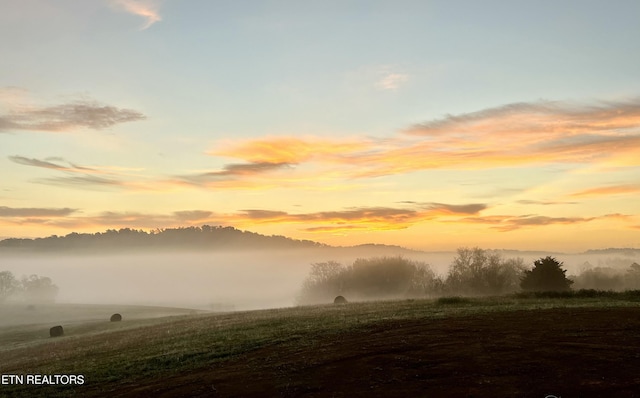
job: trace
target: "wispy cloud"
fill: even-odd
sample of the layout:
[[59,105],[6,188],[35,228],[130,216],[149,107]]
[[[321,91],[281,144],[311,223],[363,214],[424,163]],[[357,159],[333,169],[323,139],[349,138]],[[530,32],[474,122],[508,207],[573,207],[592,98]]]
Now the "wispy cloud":
[[578,202],[556,201],[549,201],[529,200],[517,200],[516,203],[528,205],[561,205],[570,204],[572,205],[580,203]]
[[64,174],[59,176],[37,178],[30,181],[37,183],[77,189],[117,189],[153,191],[164,190],[171,187],[169,183],[140,175],[140,169],[108,166],[95,166],[89,167],[76,164],[60,157],[50,157],[43,159],[30,158],[16,155],[7,157],[14,163],[27,166],[49,169]]
[[497,215],[478,217],[469,217],[460,219],[455,222],[467,223],[488,224],[493,229],[503,232],[507,232],[523,228],[553,225],[559,225],[582,224],[597,220],[612,219],[621,219],[625,220],[630,218],[631,216],[620,214],[606,214],[608,215],[589,217],[553,217],[537,215],[521,215],[517,216],[505,215]]
[[390,72],[386,72],[376,83],[376,87],[383,90],[397,90],[400,86],[408,81],[409,77],[407,74]]
[[184,210],[166,213],[123,212],[105,211],[94,215],[62,217],[47,219],[30,218],[16,219],[11,222],[21,224],[35,224],[48,227],[80,230],[93,229],[98,230],[107,228],[124,228],[149,229],[194,226],[206,224],[215,225],[231,225],[226,220],[229,216],[219,216],[210,211],[202,210]]
[[489,207],[485,204],[466,204],[460,205],[437,203],[414,203],[409,207],[357,207],[338,210],[301,213],[292,213],[278,210],[260,209],[247,209],[232,213],[217,213],[206,210],[185,210],[164,214],[132,212],[116,212],[106,211],[96,215],[80,216],[75,214],[79,210],[68,208],[51,209],[43,208],[16,208],[0,207],[0,216],[12,224],[36,224],[50,227],[83,229],[90,228],[161,228],[208,224],[215,225],[231,225],[242,228],[265,224],[289,224],[298,225],[302,231],[321,234],[326,233],[330,234],[353,231],[377,231],[406,229],[425,222],[439,222],[463,224],[483,224],[494,230],[501,232],[535,228],[553,225],[578,225],[597,221],[616,220],[626,224],[626,228],[637,229],[637,216],[622,214],[610,214],[588,217],[554,217],[534,214],[520,215],[492,215],[480,216],[481,212]]
[[161,21],[162,19],[159,13],[159,0],[111,0],[111,3],[118,8],[124,11],[144,18],[145,22],[140,30],[145,30],[155,23]]
[[343,178],[367,178],[433,169],[462,169],[469,170],[529,166],[547,164],[604,164],[620,166],[640,166],[640,99],[624,102],[602,102],[595,105],[582,105],[564,102],[517,103],[456,116],[452,116],[412,126],[399,135],[384,139],[341,140],[335,139],[279,137],[222,143],[215,150],[209,151],[211,155],[232,157],[251,162],[262,162],[299,164],[312,163],[326,167],[339,165]]
[[285,164],[295,164],[317,160],[325,162],[332,161],[338,162],[344,156],[362,151],[370,150],[373,145],[371,141],[360,139],[341,140],[312,137],[303,138],[291,137],[273,137],[254,140],[242,141],[228,141],[220,143],[217,148],[208,152],[210,155],[231,157],[244,159],[250,162],[258,163]]
[[[333,211],[324,211],[309,213],[291,213],[259,209],[244,210],[237,215],[239,221],[247,221],[263,223],[300,223],[306,225],[314,225],[302,229],[311,232],[334,232],[346,230],[386,230],[405,229],[417,223],[441,217],[460,216],[465,216],[478,213],[488,207],[484,204],[455,205],[438,203],[429,203],[406,208],[384,207],[362,207]],[[242,220],[243,216],[247,220]]]
[[455,205],[439,203],[430,203],[425,205],[425,208],[434,211],[438,211],[444,214],[476,214],[481,211],[486,209],[488,206],[485,204],[481,204],[477,203],[475,204]]
[[97,130],[108,128],[121,123],[143,120],[147,118],[141,112],[128,109],[122,109],[112,106],[103,105],[95,101],[89,100],[78,100],[73,102],[50,106],[41,107],[31,105],[13,104],[8,112],[0,115],[0,132],[6,132],[20,130],[55,132],[61,132],[75,130],[81,128],[87,128]]
[[415,125],[408,129],[406,133],[424,136],[454,135],[473,136],[500,136],[514,134],[536,141],[536,137],[529,137],[529,133],[539,133],[546,137],[564,137],[601,132],[608,134],[620,134],[626,129],[637,129],[640,124],[640,98],[630,101],[604,102],[594,105],[582,105],[568,102],[554,101],[545,101],[533,103],[514,103],[470,113],[458,115],[449,115],[443,118]]
[[[17,218],[10,222],[24,224],[41,224],[54,227],[75,228],[119,228],[123,227],[142,228],[158,228],[205,224],[228,225],[247,227],[263,224],[292,224],[301,226],[301,230],[309,232],[325,232],[329,233],[348,230],[393,230],[404,229],[425,221],[439,219],[457,219],[471,215],[476,215],[488,206],[481,204],[456,205],[437,203],[424,203],[407,208],[385,207],[359,207],[336,210],[300,213],[263,209],[247,209],[232,213],[216,213],[206,210],[185,210],[164,214],[133,212],[115,212],[107,211],[96,215],[82,216],[71,215],[76,209],[52,209],[38,213],[36,209],[22,209],[22,212],[5,210],[5,213]],[[32,216],[48,214],[67,216],[44,220]],[[1,217],[3,208],[0,208]]]
[[[68,162],[61,158],[57,157],[48,158],[44,160],[41,160],[33,158],[28,158],[20,156],[8,156],[9,160],[18,164],[37,167],[52,169],[61,171],[84,172],[82,173],[91,172],[95,172],[98,170],[90,168],[76,165],[72,163]],[[67,166],[53,162],[64,162],[68,164]]]
[[182,181],[199,185],[211,182],[227,181],[234,180],[241,177],[253,176],[259,174],[263,174],[272,171],[291,167],[292,165],[288,163],[252,162],[254,163],[232,164],[224,166],[222,170],[194,174],[190,175],[178,176],[177,178]]
[[64,173],[63,176],[46,177],[31,180],[36,183],[81,189],[109,189],[114,188],[131,190],[162,191],[181,189],[187,187],[212,187],[230,189],[264,189],[279,186],[282,182],[271,182],[267,179],[260,177],[266,174],[288,169],[291,165],[284,163],[253,163],[231,164],[224,166],[221,170],[171,177],[150,177],[145,175],[138,169],[108,166],[82,166],[59,157],[49,157],[45,159],[38,159],[15,155],[7,158],[17,164],[48,169]]
[[36,218],[45,217],[62,217],[71,215],[73,213],[77,212],[77,209],[67,208],[15,208],[0,206],[0,217],[32,217]]
[[176,219],[188,222],[192,222],[197,221],[206,220],[213,214],[211,211],[197,210],[190,210],[186,211],[177,211],[173,213],[173,214]]
[[123,181],[112,178],[89,175],[83,175],[77,176],[41,178],[34,181],[36,182],[49,185],[55,185],[67,187],[76,187],[81,189],[85,189],[89,187],[122,187],[126,185]]
[[572,197],[580,197],[603,196],[607,196],[625,194],[629,194],[640,193],[640,184],[628,184],[624,185],[618,185],[598,187],[585,190],[573,193],[568,196]]

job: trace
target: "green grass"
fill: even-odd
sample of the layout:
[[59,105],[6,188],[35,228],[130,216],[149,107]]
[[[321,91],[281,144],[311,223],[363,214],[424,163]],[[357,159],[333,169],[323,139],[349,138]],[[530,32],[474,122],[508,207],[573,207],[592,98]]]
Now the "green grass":
[[563,291],[557,292],[558,291],[537,292],[524,292],[515,294],[514,297],[523,298],[565,298],[563,299],[572,298],[605,298],[617,300],[634,301],[640,302],[640,290],[630,290],[621,292],[613,291],[606,291],[590,289],[582,289],[578,290]]
[[[101,333],[133,326],[165,322],[171,316],[178,316],[201,312],[189,309],[162,307],[111,305],[49,304],[36,306],[33,310],[23,305],[8,305],[0,306],[0,352],[20,346],[49,341],[49,328],[56,325],[63,325],[66,335],[85,335],[93,333]],[[125,322],[109,322],[110,315],[117,312],[125,314]]]
[[463,297],[457,296],[449,296],[447,297],[441,297],[436,300],[436,303],[441,305],[458,304],[467,304],[472,302],[470,298]]
[[[601,294],[585,293],[556,296],[528,294],[486,298],[468,298],[452,297],[435,300],[413,300],[352,303],[345,305],[327,305],[219,314],[200,314],[149,319],[126,320],[117,324],[106,322],[87,322],[65,327],[65,336],[60,338],[34,338],[37,329],[31,324],[0,329],[1,355],[0,374],[84,374],[87,388],[98,389],[120,384],[132,385],[141,380],[210,366],[269,345],[295,345],[301,347],[321,346],[323,340],[344,332],[365,329],[375,325],[390,325],[416,319],[431,319],[488,314],[499,311],[530,310],[564,307],[640,306],[639,292],[614,293]],[[8,386],[0,386],[0,396],[3,392],[26,396],[59,396],[74,395],[71,387],[58,387]]]

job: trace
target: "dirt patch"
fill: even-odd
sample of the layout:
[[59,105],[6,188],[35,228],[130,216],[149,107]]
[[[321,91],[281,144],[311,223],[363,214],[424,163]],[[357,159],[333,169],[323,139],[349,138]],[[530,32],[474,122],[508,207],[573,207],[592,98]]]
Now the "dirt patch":
[[613,308],[609,309],[560,309],[508,312],[435,320],[399,321],[384,321],[372,327],[338,335],[330,334],[312,341],[301,340],[290,344],[266,346],[246,355],[185,374],[169,375],[160,379],[147,380],[141,385],[122,385],[116,388],[106,388],[111,396],[200,397],[263,397],[267,396],[344,397],[545,397],[549,395],[568,397],[640,397],[640,308]]

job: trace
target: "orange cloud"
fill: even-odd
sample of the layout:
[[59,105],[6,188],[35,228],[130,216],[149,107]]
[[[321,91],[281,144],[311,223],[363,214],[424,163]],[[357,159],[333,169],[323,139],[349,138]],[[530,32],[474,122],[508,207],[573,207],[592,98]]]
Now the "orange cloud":
[[222,148],[207,152],[212,155],[239,158],[249,162],[279,164],[296,164],[314,160],[339,162],[342,156],[372,149],[373,145],[366,140],[357,141],[337,140],[332,140],[317,138],[310,138],[304,139],[289,137],[277,137],[273,138],[253,140],[242,142],[223,143]]
[[515,103],[461,115],[450,115],[442,119],[415,125],[405,131],[409,134],[432,137],[445,135],[469,138],[481,136],[506,137],[515,135],[529,142],[537,142],[541,135],[547,139],[551,137],[562,138],[579,135],[601,133],[618,135],[627,129],[637,129],[640,125],[640,99],[626,102],[604,102],[599,105],[583,105],[557,101],[553,102],[549,101],[534,103]]
[[76,209],[18,209],[0,208],[0,218],[4,217],[10,224],[34,224],[51,227],[84,229],[89,228],[158,228],[205,224],[222,225],[247,226],[262,224],[300,224],[305,226],[303,230],[313,232],[330,232],[352,230],[390,230],[405,229],[415,224],[429,220],[474,215],[485,209],[486,204],[475,204],[455,205],[439,203],[414,204],[411,208],[377,207],[362,207],[343,210],[314,212],[310,213],[292,213],[261,209],[249,209],[229,214],[219,214],[205,210],[188,210],[178,211],[168,214],[150,214],[135,212],[105,212],[92,216],[75,216]]
[[223,145],[219,148],[208,153],[212,155],[234,157],[250,162],[260,162],[298,164],[312,162],[322,165],[340,165],[343,178],[364,178],[406,173],[430,169],[482,169],[560,163],[602,163],[629,166],[640,166],[640,100],[626,102],[606,103],[596,106],[582,106],[558,102],[528,103],[513,104],[458,116],[454,116],[413,126],[402,135],[386,139],[353,141],[286,137],[251,140]]
[[245,210],[237,215],[237,221],[247,223],[290,223],[317,224],[321,225],[303,228],[305,231],[316,232],[331,232],[351,230],[382,230],[405,229],[417,223],[441,217],[446,217],[476,214],[488,207],[484,204],[453,205],[438,203],[427,203],[407,208],[379,207],[365,207],[346,210],[309,213],[293,214],[281,211],[257,210],[258,209]]
[[640,184],[628,184],[626,185],[620,185],[600,187],[585,190],[573,193],[568,196],[575,197],[605,196],[613,195],[627,194],[640,192]]

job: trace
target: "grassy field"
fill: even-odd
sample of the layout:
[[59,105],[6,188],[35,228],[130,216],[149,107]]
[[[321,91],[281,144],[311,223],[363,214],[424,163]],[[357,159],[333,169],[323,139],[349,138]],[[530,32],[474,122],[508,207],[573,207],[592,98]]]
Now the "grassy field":
[[[197,374],[206,370],[214,372],[240,360],[249,360],[256,353],[278,356],[278,352],[312,353],[343,336],[362,336],[363,340],[374,330],[421,324],[472,317],[491,323],[496,315],[521,311],[537,312],[554,309],[569,309],[578,314],[581,310],[626,308],[640,309],[640,294],[633,293],[597,293],[561,296],[544,296],[526,295],[478,299],[452,298],[355,303],[215,314],[189,313],[185,310],[131,307],[119,309],[125,319],[119,323],[108,322],[108,316],[114,308],[68,307],[49,308],[65,328],[65,336],[57,338],[48,338],[48,327],[54,323],[27,323],[23,320],[0,328],[0,374],[44,374],[49,375],[72,374],[84,376],[84,385],[0,385],[0,396],[107,396],[128,391],[135,397],[135,390],[154,380],[154,396],[162,396],[163,387],[162,380],[179,375]],[[287,393],[285,387],[278,395],[295,396],[305,394]]]

